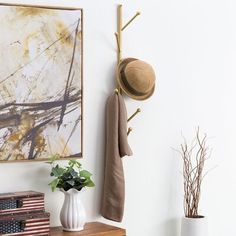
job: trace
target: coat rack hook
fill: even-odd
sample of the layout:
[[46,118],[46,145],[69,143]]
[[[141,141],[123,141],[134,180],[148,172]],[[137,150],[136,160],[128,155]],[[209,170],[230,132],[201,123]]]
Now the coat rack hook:
[[124,25],[121,29],[122,32],[133,20],[141,14],[142,13],[138,12]]
[[132,118],[133,119],[140,111],[141,113],[141,109],[139,108],[134,112],[136,113],[132,113],[134,114],[130,116],[127,121],[129,122]]
[[120,52],[121,51],[119,39],[118,33],[116,31],[115,35],[117,44],[118,51]]
[[127,137],[133,129],[130,127],[128,128]]

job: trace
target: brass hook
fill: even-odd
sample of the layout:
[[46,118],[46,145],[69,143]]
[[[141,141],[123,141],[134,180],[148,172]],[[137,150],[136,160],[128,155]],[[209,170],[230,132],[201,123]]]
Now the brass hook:
[[141,14],[142,13],[138,12],[124,25],[121,29],[122,32],[133,20]]
[[117,94],[119,94],[119,90],[117,88],[113,91]]
[[119,39],[117,31],[115,34],[117,45],[118,51],[120,52],[121,51]]
[[129,122],[132,118],[133,119],[140,111],[141,113],[141,109],[139,108],[134,112],[136,113],[132,113],[134,114],[130,116],[127,121]]
[[133,129],[130,127],[128,128],[127,137]]

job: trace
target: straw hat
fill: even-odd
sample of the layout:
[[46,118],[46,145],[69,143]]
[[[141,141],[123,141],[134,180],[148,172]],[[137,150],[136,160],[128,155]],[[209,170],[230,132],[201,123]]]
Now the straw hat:
[[117,68],[117,79],[118,83],[122,90],[123,91],[130,97],[137,100],[144,100],[149,98],[153,93],[155,89],[155,73],[152,67],[147,63],[138,59],[134,58],[126,58],[120,62]]

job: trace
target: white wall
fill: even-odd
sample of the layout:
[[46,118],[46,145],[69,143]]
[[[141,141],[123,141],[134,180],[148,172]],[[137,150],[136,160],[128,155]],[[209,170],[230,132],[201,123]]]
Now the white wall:
[[[131,134],[129,139],[134,153],[133,157],[125,158],[124,162],[126,177],[126,203],[125,216],[122,224],[117,224],[127,229],[128,236],[179,236],[179,219],[183,215],[182,198],[181,160],[170,147],[177,147],[182,140],[181,130],[187,138],[191,138],[195,128],[198,126],[212,138],[208,141],[213,149],[212,159],[207,163],[209,168],[217,166],[208,176],[204,183],[201,208],[201,213],[209,217],[210,236],[236,236],[235,220],[236,204],[236,175],[235,171],[236,165],[236,92],[236,2],[232,0],[140,0],[138,1],[120,1],[124,6],[124,16],[127,20],[137,10],[141,10],[142,14],[133,25],[128,28],[124,35],[124,56],[134,56],[150,62],[156,69],[158,77],[156,94],[146,102],[137,102],[127,99],[127,108],[130,115],[139,106],[143,112],[130,123],[134,130]],[[90,220],[102,220],[99,216],[103,172],[104,152],[104,106],[106,98],[114,88],[114,69],[116,57],[114,32],[116,28],[116,1],[104,0],[97,1],[87,0],[63,0],[59,1],[33,0],[23,1],[29,3],[78,6],[84,8],[84,56],[85,62],[84,91],[84,155],[83,166],[94,173],[96,188],[87,190],[83,196]],[[58,215],[64,196],[60,193],[51,193],[47,184],[50,180],[48,176],[49,172],[48,166],[43,163],[29,163],[25,164],[0,164],[0,192],[4,192],[30,189],[46,192],[46,209],[51,212],[51,225],[59,225]]]

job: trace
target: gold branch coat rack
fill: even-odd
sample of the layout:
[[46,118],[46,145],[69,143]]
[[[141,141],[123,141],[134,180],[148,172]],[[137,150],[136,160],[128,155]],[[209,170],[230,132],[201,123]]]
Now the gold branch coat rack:
[[[140,12],[136,12],[136,13],[127,23],[123,25],[122,10],[122,5],[118,5],[117,10],[117,32],[115,32],[116,41],[117,45],[117,64],[118,66],[121,61],[122,57],[122,33],[141,13]],[[139,107],[127,120],[128,122],[134,118],[141,110]],[[122,93],[121,89],[118,84],[117,87],[115,90],[116,93]],[[129,126],[127,133],[128,136],[133,129],[130,127]]]

